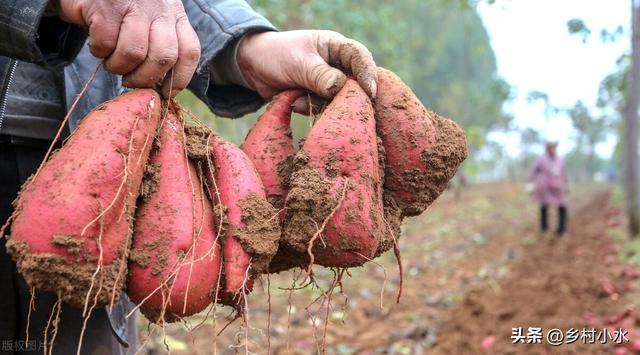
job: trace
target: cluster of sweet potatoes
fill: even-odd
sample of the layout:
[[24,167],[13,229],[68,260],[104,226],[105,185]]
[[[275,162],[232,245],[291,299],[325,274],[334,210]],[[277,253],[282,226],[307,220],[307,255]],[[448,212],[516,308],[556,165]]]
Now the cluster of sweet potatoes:
[[289,125],[292,102],[304,93],[297,91],[288,91],[279,95],[270,106],[247,137],[243,149],[253,161],[264,182],[268,196],[275,207],[282,210],[282,237],[278,252],[269,270],[275,272],[295,266],[308,266],[316,264],[332,267],[358,266],[372,259],[396,245],[402,218],[421,214],[445,189],[467,154],[464,132],[457,124],[426,109],[411,90],[393,73],[384,69],[378,69],[378,92],[373,104],[355,80],[349,80],[323,112],[305,139],[299,151],[294,152]]
[[291,104],[306,92],[294,89],[280,94],[270,104],[240,149],[202,125],[188,126],[177,104],[163,102],[153,90],[135,90],[104,104],[87,116],[62,148],[54,154],[24,186],[17,200],[7,247],[29,285],[42,290],[55,292],[66,302],[87,308],[106,305],[117,300],[123,289],[150,320],[172,320],[200,312],[214,301],[240,308],[243,296],[252,289],[254,279],[261,274],[314,265],[345,267],[360,265],[391,248],[396,243],[402,218],[419,214],[442,192],[467,154],[464,133],[458,125],[425,109],[409,88],[393,73],[379,69],[377,99],[372,103],[356,82],[350,79],[321,115],[296,153],[290,129]]

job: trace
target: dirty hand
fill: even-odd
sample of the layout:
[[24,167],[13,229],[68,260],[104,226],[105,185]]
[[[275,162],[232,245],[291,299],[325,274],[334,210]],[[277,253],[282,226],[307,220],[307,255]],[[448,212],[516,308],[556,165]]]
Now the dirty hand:
[[200,44],[196,34],[189,22],[181,1],[177,0],[51,0],[50,2],[56,9],[62,20],[89,27],[91,53],[99,58],[105,58],[104,64],[109,71],[123,76],[123,85],[130,87],[152,87],[166,76],[162,86],[162,93],[164,97],[174,96],[189,84],[198,64],[200,56]]
[[[347,80],[347,74],[353,75],[360,85],[369,96],[374,98],[377,90],[377,68],[372,56],[368,49],[360,43],[333,31],[311,30],[281,32],[264,32],[247,35],[240,43],[237,54],[237,61],[243,76],[250,88],[256,91],[264,98],[269,98],[283,90],[293,88],[303,88],[313,92],[323,99],[330,99],[340,90]],[[309,97],[304,97],[294,105],[295,111],[309,114]]]

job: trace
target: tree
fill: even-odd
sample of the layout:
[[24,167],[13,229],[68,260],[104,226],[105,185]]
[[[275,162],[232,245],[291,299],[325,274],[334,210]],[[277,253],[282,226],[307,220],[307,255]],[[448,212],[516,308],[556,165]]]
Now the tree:
[[[636,238],[640,233],[640,182],[638,146],[639,133],[638,120],[638,112],[640,96],[640,0],[631,0],[631,56],[623,55],[617,62],[617,69],[614,73],[609,75],[602,81],[599,91],[598,106],[622,113],[624,119],[619,129],[621,141],[619,147],[622,154],[622,179],[625,196],[626,213],[628,220],[628,230],[631,237]],[[567,24],[569,32],[582,35],[584,42],[591,32],[585,24],[579,19],[572,19]],[[623,32],[619,25],[614,31],[601,30],[601,38],[603,42],[614,42]]]
[[632,24],[631,49],[631,72],[629,76],[629,89],[626,102],[625,113],[625,125],[623,147],[624,169],[623,173],[624,179],[624,186],[626,197],[626,206],[629,223],[629,232],[632,237],[637,237],[640,233],[640,201],[638,141],[639,137],[638,126],[638,112],[640,96],[640,0],[631,0]]
[[593,117],[589,110],[582,101],[579,101],[567,112],[572,121],[573,126],[578,133],[575,151],[576,154],[584,154],[584,164],[580,172],[585,180],[592,180],[598,169],[598,161],[595,149],[597,144],[601,142],[606,138],[606,134],[609,126],[604,117]]

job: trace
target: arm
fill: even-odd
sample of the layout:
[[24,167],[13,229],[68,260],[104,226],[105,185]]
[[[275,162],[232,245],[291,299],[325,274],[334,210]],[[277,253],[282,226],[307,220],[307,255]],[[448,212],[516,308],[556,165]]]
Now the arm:
[[[215,112],[229,116],[238,116],[245,112],[257,109],[266,99],[285,89],[300,88],[309,90],[325,99],[332,97],[346,83],[347,73],[352,74],[370,97],[375,98],[377,70],[371,54],[362,44],[331,31],[305,31],[273,32],[271,24],[251,9],[244,0],[51,0],[58,2],[58,13],[64,21],[88,27],[92,55],[103,59],[106,69],[121,76],[124,86],[159,88],[164,97],[172,97],[188,86]],[[235,48],[230,62],[236,64],[242,80],[221,86],[209,72],[226,48]],[[217,71],[226,71],[232,68],[228,64]]]
[[0,6],[0,55],[16,59],[40,64],[57,65],[70,63],[75,57],[81,48],[86,38],[86,31],[81,27],[63,22],[56,16],[47,16],[46,11],[52,9],[48,0],[3,0]]
[[182,0],[190,22],[197,34],[202,47],[201,58],[197,70],[188,87],[199,98],[216,114],[227,117],[239,117],[249,112],[253,112],[264,104],[264,100],[256,91],[246,87],[241,76],[235,56],[240,39],[246,34],[253,32],[273,31],[275,29],[265,18],[253,11],[244,0]]
[[285,89],[296,88],[307,89],[317,95],[305,96],[294,105],[295,111],[308,114],[311,105],[309,98],[316,102],[332,98],[342,87],[347,79],[346,73],[351,73],[371,98],[375,97],[376,90],[377,70],[373,57],[364,45],[335,32],[314,30],[275,32],[271,24],[249,7],[244,0],[182,0],[202,46],[202,59],[197,72],[189,88],[216,113],[223,116],[236,117],[254,111],[263,104],[263,99],[268,99]]

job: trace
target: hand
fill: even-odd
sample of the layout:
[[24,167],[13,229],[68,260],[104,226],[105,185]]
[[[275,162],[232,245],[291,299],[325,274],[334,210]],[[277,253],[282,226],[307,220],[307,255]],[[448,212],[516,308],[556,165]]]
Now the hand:
[[188,85],[197,67],[200,56],[200,44],[196,34],[189,22],[181,1],[177,0],[60,0],[56,3],[59,16],[65,21],[89,27],[91,53],[98,58],[105,58],[105,67],[113,73],[123,75],[123,85],[130,87],[153,87],[164,78],[161,91],[166,98],[174,96]]
[[[302,30],[300,31],[274,32],[265,32],[250,34],[243,38],[238,48],[237,61],[244,78],[251,88],[256,91],[264,98],[270,98],[283,90],[293,88],[303,88],[311,91],[325,99],[332,98],[340,90],[347,80],[347,74],[353,75],[364,90],[371,98],[375,97],[377,89],[377,68],[372,56],[368,49],[359,42],[349,39],[336,32],[315,30]],[[298,112],[309,114],[309,101],[298,101],[293,108]]]

